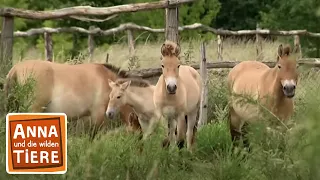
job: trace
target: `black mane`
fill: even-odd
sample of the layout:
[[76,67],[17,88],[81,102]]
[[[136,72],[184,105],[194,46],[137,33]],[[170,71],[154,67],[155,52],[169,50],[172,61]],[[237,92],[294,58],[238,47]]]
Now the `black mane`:
[[115,66],[111,64],[106,63],[102,65],[104,66],[104,67],[115,73],[120,77],[122,78],[126,78],[130,76],[129,75],[128,71],[124,70],[122,70],[118,67]]

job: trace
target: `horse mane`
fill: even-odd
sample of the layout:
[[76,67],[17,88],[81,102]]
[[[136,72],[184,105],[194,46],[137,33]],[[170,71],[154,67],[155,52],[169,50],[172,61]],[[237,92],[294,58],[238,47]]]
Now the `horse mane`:
[[180,45],[175,43],[175,42],[167,40],[163,44],[161,48],[161,54],[164,56],[176,56],[178,57],[180,53]]
[[105,66],[104,67],[111,71],[115,73],[120,77],[122,78],[126,78],[130,76],[129,75],[128,71],[124,70],[121,70],[120,68],[108,63],[106,63],[101,65]]
[[128,81],[131,81],[130,86],[139,87],[149,87],[152,85],[149,83],[150,82],[142,79],[134,78],[120,78],[116,80],[115,83],[119,85],[120,84],[124,83]]

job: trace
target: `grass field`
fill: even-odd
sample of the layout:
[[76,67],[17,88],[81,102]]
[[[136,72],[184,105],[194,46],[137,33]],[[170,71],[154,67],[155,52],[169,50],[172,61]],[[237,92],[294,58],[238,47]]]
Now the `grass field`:
[[[274,118],[270,118],[281,127],[279,131],[271,132],[264,130],[267,123],[264,119],[258,124],[251,125],[249,139],[253,145],[250,153],[239,148],[233,149],[230,138],[227,120],[227,93],[224,73],[218,74],[211,70],[209,76],[209,112],[208,117],[211,122],[198,131],[195,151],[193,155],[183,149],[180,154],[176,147],[172,147],[168,150],[160,149],[161,141],[164,135],[162,127],[158,128],[156,132],[144,145],[143,152],[139,152],[140,145],[136,134],[126,134],[121,125],[116,133],[102,132],[101,138],[90,144],[86,134],[72,131],[82,131],[78,129],[72,129],[68,138],[68,172],[64,175],[8,175],[5,171],[5,124],[4,117],[0,124],[0,179],[21,179],[25,180],[32,179],[111,179],[124,179],[128,180],[155,179],[171,180],[176,179],[188,179],[193,180],[197,179],[238,180],[289,180],[320,179],[320,145],[319,141],[320,135],[320,98],[319,93],[320,72],[302,67],[301,66],[299,83],[297,89],[295,113],[287,125],[288,130]],[[229,42],[224,45],[224,58],[234,60],[254,60],[256,53],[254,43]],[[159,50],[161,43],[156,44],[138,45],[136,54],[140,63],[140,67],[158,67],[160,54]],[[126,45],[115,45],[106,50],[98,49],[95,54],[95,62],[104,62],[106,53],[110,53],[110,62],[123,67],[129,66],[127,60],[128,54]],[[197,62],[199,58],[199,41],[182,44],[182,52],[185,56],[184,60]],[[273,59],[279,43],[264,43],[264,58],[268,60]],[[217,58],[215,43],[210,41],[207,46],[208,60]],[[39,52],[33,50],[26,53],[26,59],[41,57]]]

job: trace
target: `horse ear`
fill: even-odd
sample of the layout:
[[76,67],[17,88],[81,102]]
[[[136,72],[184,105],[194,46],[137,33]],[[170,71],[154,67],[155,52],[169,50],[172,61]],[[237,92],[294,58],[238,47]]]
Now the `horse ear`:
[[130,85],[131,84],[131,80],[127,81],[122,84],[121,83],[121,88],[122,90],[126,90]]
[[162,56],[165,56],[165,43],[163,43],[161,47],[161,52]]
[[282,56],[283,52],[283,46],[281,43],[278,48],[277,55],[277,62],[278,62],[280,57]]
[[115,82],[114,82],[110,79],[108,79],[109,86],[111,87],[115,86]]

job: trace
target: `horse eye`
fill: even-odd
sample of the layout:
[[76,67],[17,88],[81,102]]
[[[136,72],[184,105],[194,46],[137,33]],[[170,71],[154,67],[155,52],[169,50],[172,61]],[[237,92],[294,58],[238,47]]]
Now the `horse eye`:
[[180,66],[181,65],[178,65],[178,69]]
[[281,65],[278,65],[279,70],[281,67]]
[[117,96],[117,99],[120,99],[121,97],[122,96]]
[[164,68],[164,65],[161,65],[162,68]]

